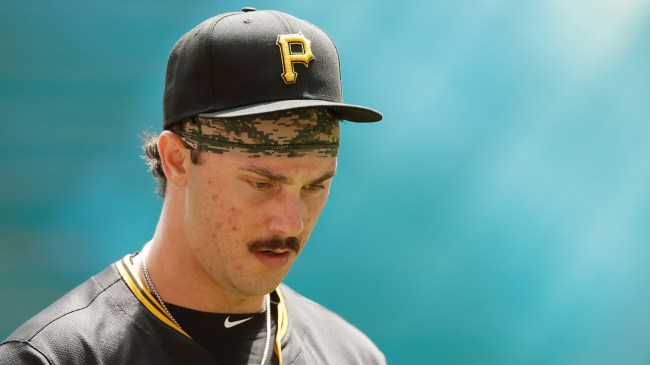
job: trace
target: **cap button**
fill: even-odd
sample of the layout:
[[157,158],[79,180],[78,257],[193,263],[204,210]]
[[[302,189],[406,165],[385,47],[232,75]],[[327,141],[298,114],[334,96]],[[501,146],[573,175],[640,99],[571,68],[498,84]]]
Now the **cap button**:
[[243,12],[247,12],[256,11],[256,8],[252,7],[245,7],[240,10]]

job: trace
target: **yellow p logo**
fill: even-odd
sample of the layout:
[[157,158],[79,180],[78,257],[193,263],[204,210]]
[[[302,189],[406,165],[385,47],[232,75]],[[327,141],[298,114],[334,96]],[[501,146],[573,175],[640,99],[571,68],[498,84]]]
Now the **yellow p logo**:
[[[294,63],[301,63],[308,67],[308,63],[314,58],[311,49],[311,41],[305,38],[301,33],[296,34],[292,34],[278,35],[276,43],[279,46],[282,60],[283,68],[282,78],[286,84],[295,83],[298,75],[294,70]],[[292,45],[301,45],[301,51],[293,53],[292,49]]]

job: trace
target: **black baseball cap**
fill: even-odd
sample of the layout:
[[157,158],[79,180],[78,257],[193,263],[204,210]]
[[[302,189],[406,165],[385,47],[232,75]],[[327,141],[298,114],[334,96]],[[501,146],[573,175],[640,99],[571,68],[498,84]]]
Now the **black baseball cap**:
[[288,14],[276,11],[245,8],[240,12],[221,14],[206,20],[184,35],[174,46],[169,57],[165,83],[163,109],[165,129],[184,119],[196,116],[223,119],[305,108],[327,109],[342,119],[354,122],[374,122],[382,119],[382,115],[374,109],[343,103],[339,58],[336,47],[330,37],[321,29],[305,21]]

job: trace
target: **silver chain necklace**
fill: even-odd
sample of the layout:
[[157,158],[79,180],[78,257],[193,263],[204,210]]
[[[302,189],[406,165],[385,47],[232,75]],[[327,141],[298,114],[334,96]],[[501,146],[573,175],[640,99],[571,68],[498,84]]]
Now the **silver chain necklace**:
[[[161,297],[155,287],[150,277],[146,263],[145,255],[143,253],[142,258],[142,270],[144,275],[145,281],[145,285],[149,291],[153,293],[158,301],[161,305],[167,315],[171,320],[178,328],[182,329],[179,324],[172,315],[164,303]],[[266,338],[264,350],[261,362],[261,365],[264,365],[267,359],[270,346],[271,320],[270,295],[265,295],[266,317]]]

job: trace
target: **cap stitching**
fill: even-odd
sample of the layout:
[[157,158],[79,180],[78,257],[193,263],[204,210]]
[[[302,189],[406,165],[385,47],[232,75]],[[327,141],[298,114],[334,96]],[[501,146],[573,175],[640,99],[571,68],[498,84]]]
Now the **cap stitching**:
[[294,32],[293,28],[284,15],[278,12],[274,11],[269,11],[270,15],[271,14],[277,18],[285,24],[286,31],[289,32]]
[[342,81],[342,71],[341,67],[340,54],[336,45],[336,44],[330,35],[321,28],[316,25],[310,23],[312,26],[319,30],[329,39],[335,50],[338,64],[339,78],[339,83],[341,86],[340,91],[341,93],[340,98],[340,102],[344,104]]
[[211,97],[212,101],[211,109],[216,109],[216,94],[215,90],[216,84],[213,59],[212,48],[213,43],[212,38],[215,34],[214,34],[217,24],[222,20],[228,17],[239,14],[240,13],[228,13],[223,16],[215,21],[209,31],[208,37],[204,38],[205,45],[204,45],[207,49],[208,55],[208,59],[210,67],[211,93],[212,93]]

